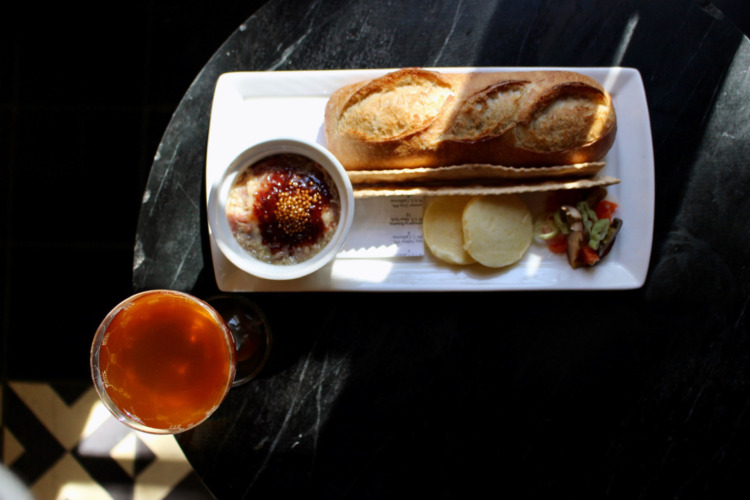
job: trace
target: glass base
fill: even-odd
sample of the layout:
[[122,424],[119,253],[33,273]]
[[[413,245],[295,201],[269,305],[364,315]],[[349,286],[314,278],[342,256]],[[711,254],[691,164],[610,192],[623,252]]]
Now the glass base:
[[272,341],[271,331],[265,316],[257,305],[245,297],[238,295],[219,295],[206,300],[224,319],[228,325],[234,338],[237,349],[236,362],[236,373],[232,388],[248,382],[257,376],[265,365],[269,357]]

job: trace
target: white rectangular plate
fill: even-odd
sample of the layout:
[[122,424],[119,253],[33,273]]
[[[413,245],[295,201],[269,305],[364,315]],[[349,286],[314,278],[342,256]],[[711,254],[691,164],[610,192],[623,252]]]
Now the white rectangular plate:
[[[651,254],[654,214],[654,161],[648,108],[642,80],[639,71],[629,68],[542,68],[460,67],[456,68],[432,68],[444,72],[545,70],[571,70],[590,76],[602,84],[613,97],[618,121],[618,130],[615,143],[605,159],[607,165],[600,173],[620,178],[622,183],[608,188],[609,197],[619,204],[617,216],[625,222],[611,253],[594,268],[572,270],[563,256],[555,255],[542,245],[534,243],[521,261],[504,269],[487,269],[477,264],[465,267],[452,266],[440,263],[428,251],[417,257],[351,258],[338,257],[329,265],[307,277],[289,281],[273,281],[256,278],[236,268],[222,254],[211,237],[212,260],[218,287],[224,291],[450,291],[633,289],[641,287],[645,280]],[[393,69],[369,70],[298,71],[278,72],[237,72],[220,75],[215,90],[208,136],[206,170],[207,193],[233,159],[245,149],[260,141],[278,137],[290,137],[314,141],[325,146],[323,126],[325,104],[332,92],[347,84],[380,76]],[[366,237],[369,228],[355,225],[351,234],[359,238]]]

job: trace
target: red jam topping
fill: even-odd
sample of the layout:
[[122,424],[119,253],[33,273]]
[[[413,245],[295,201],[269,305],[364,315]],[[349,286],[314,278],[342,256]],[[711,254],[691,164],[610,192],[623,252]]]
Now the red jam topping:
[[322,215],[324,210],[334,205],[334,196],[329,178],[318,164],[303,156],[291,154],[281,154],[265,158],[251,167],[255,175],[266,175],[266,180],[257,193],[254,206],[254,213],[258,220],[258,226],[264,243],[272,253],[283,251],[293,254],[297,249],[314,245],[326,231],[326,225]]

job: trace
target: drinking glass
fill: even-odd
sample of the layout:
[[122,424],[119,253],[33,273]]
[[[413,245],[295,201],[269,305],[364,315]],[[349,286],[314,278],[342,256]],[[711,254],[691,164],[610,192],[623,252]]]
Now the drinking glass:
[[151,290],[138,293],[124,300],[108,313],[98,328],[91,347],[90,360],[92,377],[96,391],[103,403],[118,420],[136,430],[157,434],[174,434],[186,431],[205,421],[218,407],[232,387],[248,382],[258,374],[267,361],[271,345],[271,333],[262,311],[252,302],[241,296],[221,295],[205,301],[186,293],[172,290]]

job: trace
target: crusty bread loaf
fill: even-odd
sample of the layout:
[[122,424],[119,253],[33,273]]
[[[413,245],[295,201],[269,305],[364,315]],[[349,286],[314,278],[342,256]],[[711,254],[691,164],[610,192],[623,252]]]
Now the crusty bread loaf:
[[559,71],[440,73],[417,68],[408,68],[389,73],[379,78],[342,87],[333,93],[327,104],[325,115],[325,130],[328,148],[348,170],[369,170],[428,167],[468,164],[490,164],[512,166],[545,166],[592,162],[602,159],[612,146],[616,132],[616,118],[610,95],[593,79],[575,72]]

